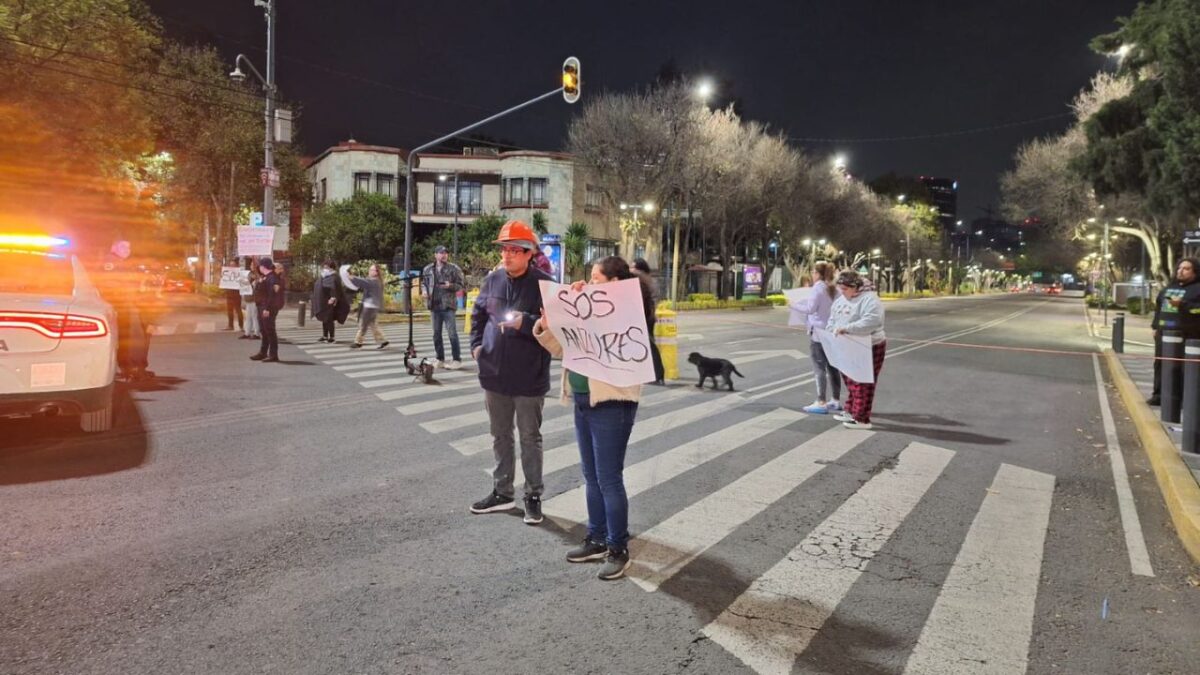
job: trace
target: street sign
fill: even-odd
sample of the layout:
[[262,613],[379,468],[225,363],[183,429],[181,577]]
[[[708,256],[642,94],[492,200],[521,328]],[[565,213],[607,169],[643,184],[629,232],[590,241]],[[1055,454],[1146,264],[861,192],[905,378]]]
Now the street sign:
[[1200,244],[1200,230],[1185,230],[1183,233],[1183,244]]
[[260,181],[263,187],[279,188],[280,184],[280,175],[277,169],[271,168],[263,168],[260,172]]
[[248,226],[238,226],[237,232],[238,257],[253,256],[272,256],[275,231],[275,228],[267,228]]
[[250,213],[250,226],[257,227],[261,227],[264,223],[263,212],[256,212],[258,211]]

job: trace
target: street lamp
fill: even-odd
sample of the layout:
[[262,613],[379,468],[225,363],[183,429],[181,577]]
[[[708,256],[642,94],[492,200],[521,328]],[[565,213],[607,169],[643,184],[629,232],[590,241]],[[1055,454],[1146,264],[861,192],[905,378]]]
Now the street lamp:
[[847,157],[844,153],[840,153],[835,155],[832,161],[834,168],[840,172],[845,173],[847,166]]
[[710,79],[705,78],[699,82],[696,88],[696,95],[703,101],[707,101],[709,97],[711,97],[715,89],[714,85]]
[[619,204],[620,211],[631,211],[633,215],[634,231],[636,232],[639,221],[639,212],[647,214],[652,213],[655,207],[654,203],[650,201],[646,201],[641,204],[629,204],[623,202]]
[[275,80],[275,24],[276,12],[274,0],[255,0],[255,6],[263,7],[267,27],[266,74],[265,78],[242,53],[235,57],[235,68],[228,76],[236,83],[245,82],[246,74],[242,69],[243,64],[263,85],[265,97],[265,122],[264,167],[262,179],[264,188],[263,213],[263,226],[273,227],[275,218],[274,197],[274,189],[278,181],[274,165],[274,147],[275,141],[274,126],[276,89]]
[[[912,280],[911,259],[910,236],[910,226],[906,218],[905,223],[905,236],[906,258],[906,270],[905,277]],[[902,206],[906,200],[906,195],[901,193],[898,197],[898,201]]]

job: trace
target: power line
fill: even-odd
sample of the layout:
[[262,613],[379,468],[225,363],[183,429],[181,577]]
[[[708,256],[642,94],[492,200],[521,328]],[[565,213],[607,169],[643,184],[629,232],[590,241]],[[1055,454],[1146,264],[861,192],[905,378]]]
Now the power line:
[[857,143],[896,142],[918,140],[925,140],[975,134],[1028,125],[1075,116],[1075,113],[1067,112],[1030,119],[962,130],[902,136],[851,138],[834,138],[800,137],[789,136],[788,140],[796,142],[825,143]]

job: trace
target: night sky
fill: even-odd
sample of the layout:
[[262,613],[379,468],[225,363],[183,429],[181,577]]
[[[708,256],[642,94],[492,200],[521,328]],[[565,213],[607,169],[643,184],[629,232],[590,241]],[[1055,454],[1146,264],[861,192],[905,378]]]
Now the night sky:
[[[1043,118],[1068,112],[1067,103],[1095,72],[1114,64],[1086,47],[1091,37],[1115,28],[1115,18],[1132,12],[1135,0],[1079,0],[944,2],[842,0],[838,2],[553,2],[541,0],[477,2],[278,0],[278,80],[284,97],[301,104],[301,139],[309,155],[352,136],[360,142],[412,147],[557,86],[562,58],[575,54],[583,62],[584,98],[603,90],[626,91],[649,83],[670,58],[685,72],[731,82],[734,90],[720,93],[742,99],[744,115],[798,139],[845,139],[839,142],[796,141],[819,156],[847,153],[851,173],[866,180],[888,171],[957,178],[960,186],[959,217],[976,218],[985,204],[999,205],[998,180],[1021,141],[1063,130],[1070,120],[1061,118],[968,134],[945,134]],[[266,25],[252,0],[207,0],[202,3],[150,0],[168,35],[186,42],[211,42],[230,58],[242,50],[263,69]],[[561,149],[570,116],[580,110],[555,98],[480,131],[530,149]],[[895,141],[863,140],[931,135],[942,137]]]

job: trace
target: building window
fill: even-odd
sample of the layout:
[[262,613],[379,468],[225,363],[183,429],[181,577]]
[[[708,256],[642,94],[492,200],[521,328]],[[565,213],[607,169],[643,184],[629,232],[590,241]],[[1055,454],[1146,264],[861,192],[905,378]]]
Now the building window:
[[370,173],[362,172],[354,174],[354,192],[370,192],[371,188],[371,179],[372,177]]
[[445,182],[438,182],[434,184],[434,203],[433,214],[448,214],[452,213],[452,185]]
[[325,203],[327,199],[328,195],[327,190],[327,178],[321,178],[319,186],[318,201],[320,203]]
[[602,192],[596,187],[592,185],[586,185],[585,202],[585,208],[594,209],[602,209]]
[[547,205],[547,188],[548,178],[529,178],[529,204],[536,206],[543,206]]
[[585,259],[585,263],[589,263],[610,256],[617,255],[617,243],[613,241],[601,240],[593,240],[588,240]]
[[[458,214],[477,215],[482,214],[482,183],[478,181],[466,181],[459,179],[459,184]],[[449,181],[434,183],[434,214],[453,214],[455,209],[453,182]]]
[[514,205],[525,204],[524,178],[511,178],[505,180],[505,186],[504,203]]
[[376,174],[376,192],[391,197],[394,193],[394,176],[391,174],[384,174]]

